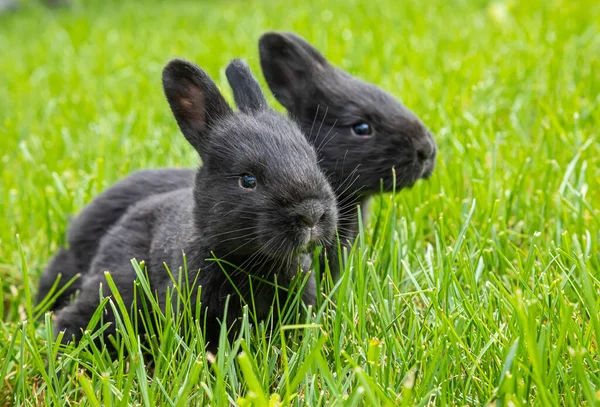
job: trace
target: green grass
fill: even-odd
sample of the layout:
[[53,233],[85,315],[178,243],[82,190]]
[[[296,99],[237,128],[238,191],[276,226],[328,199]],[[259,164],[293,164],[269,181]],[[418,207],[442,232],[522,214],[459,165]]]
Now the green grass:
[[[31,1],[17,14],[0,15],[0,279],[4,298],[0,305],[0,405],[228,405],[232,403],[266,405],[277,400],[294,405],[543,405],[596,405],[600,403],[600,140],[600,5],[596,0],[534,2],[434,1],[274,1],[125,2],[83,1],[71,11],[50,11]],[[416,112],[435,133],[440,153],[434,177],[412,189],[374,199],[364,234],[338,287],[314,314],[271,331],[268,325],[244,325],[244,339],[222,347],[211,367],[197,335],[183,341],[176,326],[191,315],[173,310],[173,323],[162,325],[162,342],[154,344],[158,361],[151,370],[143,363],[130,321],[122,321],[121,350],[131,354],[112,362],[101,349],[69,349],[59,361],[47,314],[37,312],[32,303],[39,273],[63,239],[69,218],[106,187],[137,168],[198,165],[198,158],[178,131],[162,93],[159,72],[172,55],[193,60],[209,72],[229,96],[222,68],[234,57],[244,57],[259,76],[256,39],[267,29],[294,30],[309,40],[335,64],[390,91]]]

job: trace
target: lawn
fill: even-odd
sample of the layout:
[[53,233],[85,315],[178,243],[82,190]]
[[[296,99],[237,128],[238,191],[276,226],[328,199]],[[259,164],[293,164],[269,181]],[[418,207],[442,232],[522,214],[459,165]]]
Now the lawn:
[[[17,13],[0,15],[0,278],[4,300],[0,304],[0,405],[213,405],[282,403],[296,405],[596,405],[600,403],[600,31],[600,3],[594,0],[507,1],[462,0],[302,1],[81,1],[70,10],[50,10],[30,0]],[[267,91],[259,66],[257,40],[262,32],[272,29],[295,31],[319,48],[334,64],[389,91],[420,116],[435,135],[440,152],[433,177],[399,193],[375,197],[369,209],[369,219],[338,286],[323,286],[324,296],[315,314],[280,327],[245,325],[244,336],[208,360],[197,341],[186,342],[167,325],[153,367],[145,364],[134,336],[124,321],[123,345],[131,356],[112,360],[100,349],[69,348],[59,361],[49,322],[52,316],[34,307],[38,276],[64,238],[69,218],[103,189],[136,169],[168,166],[197,167],[198,157],[180,134],[161,90],[160,73],[167,60],[176,55],[196,62],[212,76],[231,101],[223,67],[234,57],[245,57]]]

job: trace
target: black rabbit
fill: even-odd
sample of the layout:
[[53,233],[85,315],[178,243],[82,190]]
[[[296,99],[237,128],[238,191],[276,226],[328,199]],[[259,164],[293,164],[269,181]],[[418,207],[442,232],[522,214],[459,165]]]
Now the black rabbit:
[[[267,82],[275,96],[297,122],[310,142],[317,148],[321,166],[329,177],[339,201],[339,231],[343,244],[350,244],[358,233],[357,205],[363,206],[363,214],[367,212],[365,206],[370,196],[380,191],[382,184],[385,191],[400,190],[421,178],[428,178],[433,171],[436,153],[435,142],[427,129],[417,117],[394,98],[379,88],[361,81],[334,67],[312,46],[295,34],[271,32],[263,35],[259,41],[260,62]],[[103,192],[75,218],[69,229],[68,237],[69,249],[61,248],[42,275],[38,297],[40,301],[45,298],[60,273],[62,286],[78,273],[86,273],[102,235],[116,222],[129,206],[151,194],[189,187],[193,182],[195,171],[190,169],[157,169],[137,172]],[[79,278],[53,304],[52,309],[58,309],[65,305],[81,284]],[[392,169],[395,168],[396,181],[395,185]],[[335,257],[335,250],[331,250],[330,257]],[[331,271],[336,274],[335,265]]]
[[[200,155],[203,165],[196,173],[193,186],[152,195],[132,205],[102,238],[88,272],[84,274],[80,294],[75,301],[61,310],[56,317],[56,332],[65,331],[65,338],[79,338],[99,304],[99,288],[101,283],[105,294],[110,294],[103,272],[109,270],[127,307],[132,304],[135,274],[129,259],[144,260],[151,287],[163,302],[171,280],[162,262],[167,263],[174,272],[183,265],[182,250],[185,254],[189,281],[196,281],[201,287],[201,301],[209,348],[214,349],[219,331],[217,320],[222,319],[226,297],[232,295],[226,318],[228,324],[240,316],[242,301],[249,301],[249,277],[260,277],[253,284],[256,317],[262,319],[267,315],[275,296],[274,279],[283,288],[298,274],[300,254],[334,240],[337,215],[335,195],[318,165],[315,151],[292,121],[269,109],[259,86],[245,63],[233,60],[226,71],[239,111],[234,113],[209,77],[195,65],[182,60],[172,60],[163,71],[163,83],[166,96],[182,133]],[[315,304],[314,281],[309,281],[302,296],[305,303]],[[228,265],[208,260],[214,255]],[[115,321],[109,311],[105,318]],[[106,333],[114,333],[114,323]]]
[[338,198],[339,214],[338,230],[343,244],[352,242],[358,232],[358,204],[364,209],[370,196],[379,192],[383,186],[384,191],[398,191],[407,186],[412,186],[419,178],[430,178],[434,167],[437,150],[433,136],[419,118],[388,93],[372,85],[362,81],[333,66],[311,45],[296,34],[290,33],[271,32],[263,35],[259,41],[260,60],[264,76],[275,97],[287,110],[290,116],[298,122],[306,137],[317,149],[320,166],[325,172]]

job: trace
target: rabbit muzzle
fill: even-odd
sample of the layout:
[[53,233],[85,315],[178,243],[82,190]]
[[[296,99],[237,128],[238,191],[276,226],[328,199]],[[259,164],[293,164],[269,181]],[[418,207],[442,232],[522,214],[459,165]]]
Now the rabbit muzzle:
[[327,240],[332,239],[335,233],[335,225],[337,221],[337,214],[331,209],[333,204],[316,199],[307,199],[297,205],[295,209],[297,226],[299,241],[299,249],[304,252],[313,250],[317,246]]
[[437,153],[437,147],[433,136],[428,130],[423,135],[414,141],[414,145],[417,165],[418,164],[421,169],[418,178],[429,179],[433,172],[435,165],[435,161]]

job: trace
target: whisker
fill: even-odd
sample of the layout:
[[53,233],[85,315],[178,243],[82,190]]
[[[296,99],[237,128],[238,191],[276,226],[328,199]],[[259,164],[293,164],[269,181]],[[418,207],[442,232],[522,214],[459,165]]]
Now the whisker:
[[[336,195],[340,189],[345,186],[346,183],[350,181],[352,177],[356,174],[360,166],[360,164],[358,164],[350,173],[350,174],[343,178],[342,181],[335,189]],[[357,180],[359,176],[357,176],[351,181],[354,182]]]
[[254,225],[250,227],[242,228],[234,230],[224,232],[211,235],[211,238],[219,237],[220,236],[238,232],[251,229],[254,229]]
[[[358,175],[344,190],[340,192],[338,196],[345,196],[345,193],[355,184],[359,177]],[[353,197],[357,195],[357,191],[358,192],[363,189],[364,186],[362,186],[356,190],[353,194],[349,195],[347,195]]]
[[317,119],[320,107],[320,105],[317,105],[317,109],[314,117],[313,120],[309,134],[309,139],[311,139],[312,135],[312,130],[313,132],[314,125]]
[[258,232],[252,232],[245,235],[239,236],[235,236],[227,239],[221,240],[220,239],[219,243],[222,243],[237,239],[243,239],[256,235],[257,238],[258,236]]
[[317,137],[319,136],[322,128],[323,124],[324,123],[328,113],[328,107],[326,107],[325,113],[322,120],[321,119],[321,123],[317,132]]
[[223,258],[226,258],[234,253],[243,247],[251,243],[260,237],[260,235],[258,235],[254,238],[249,240],[228,253],[222,256],[219,257]]
[[322,149],[324,147],[337,135],[337,132],[334,132],[329,139],[327,138],[335,127],[337,123],[337,119],[336,119],[333,124],[330,128],[328,132],[323,139],[317,148],[316,149],[319,153]]

